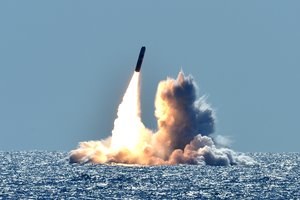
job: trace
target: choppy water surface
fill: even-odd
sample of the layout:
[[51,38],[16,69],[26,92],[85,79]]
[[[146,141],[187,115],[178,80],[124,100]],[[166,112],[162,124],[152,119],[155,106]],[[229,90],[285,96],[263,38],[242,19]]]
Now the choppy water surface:
[[178,199],[198,198],[205,199],[258,199],[264,198],[269,199],[300,199],[300,179],[299,174],[300,170],[300,153],[260,153],[248,154],[258,162],[258,165],[248,166],[236,166],[220,167],[188,165],[142,167],[144,166],[99,165],[87,164],[83,165],[75,164],[69,164],[68,159],[68,153],[62,152],[27,151],[25,152],[0,152],[0,199],[17,199],[21,198],[25,199],[34,198],[41,199],[48,198],[79,198],[92,199],[96,198],[103,199],[145,199],[149,198],[154,199],[162,198],[167,199],[173,198]]

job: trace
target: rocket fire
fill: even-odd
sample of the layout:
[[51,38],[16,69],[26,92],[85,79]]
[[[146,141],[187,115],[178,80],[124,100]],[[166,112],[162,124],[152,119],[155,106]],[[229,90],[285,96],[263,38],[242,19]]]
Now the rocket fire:
[[215,120],[213,111],[203,98],[196,99],[195,86],[191,77],[185,77],[181,71],[176,80],[168,79],[159,84],[156,96],[155,104],[156,108],[155,113],[158,123],[158,131],[154,133],[145,127],[141,120],[140,113],[139,93],[138,86],[139,72],[134,72],[132,79],[126,91],[121,104],[119,105],[117,118],[114,123],[114,127],[112,132],[112,136],[104,140],[83,142],[80,143],[78,149],[71,151],[70,156],[70,162],[74,162],[83,163],[87,162],[98,163],[118,163],[150,165],[189,164],[226,165],[252,163],[252,159],[246,156],[238,154],[227,148],[217,148],[212,139],[209,135],[213,132]]
[[239,154],[227,148],[216,146],[213,139],[209,135],[213,133],[215,125],[215,117],[214,112],[205,101],[205,98],[197,98],[196,91],[196,85],[191,76],[185,76],[181,70],[178,75],[177,79],[168,79],[159,83],[155,100],[155,115],[157,119],[158,130],[154,132],[144,126],[140,116],[140,101],[139,86],[140,70],[145,50],[144,46],[141,50],[137,66],[117,112],[117,117],[114,122],[114,126],[112,132],[112,136],[104,140],[96,141],[80,142],[78,149],[70,151],[70,162],[74,162],[83,163],[87,162],[96,163],[118,163],[148,165],[192,164],[215,165],[252,164],[253,160],[245,155]]

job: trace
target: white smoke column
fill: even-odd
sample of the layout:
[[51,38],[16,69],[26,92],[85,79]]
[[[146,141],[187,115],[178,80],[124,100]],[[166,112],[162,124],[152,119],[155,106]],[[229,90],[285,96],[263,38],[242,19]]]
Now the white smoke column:
[[70,156],[70,162],[77,162],[82,163],[86,162],[101,163],[113,162],[124,163],[136,163],[145,164],[149,163],[143,161],[148,159],[142,158],[142,153],[141,149],[147,148],[151,137],[151,131],[145,128],[145,127],[141,121],[140,112],[140,102],[139,79],[140,73],[135,71],[128,86],[128,87],[118,108],[117,117],[114,123],[114,127],[112,131],[112,137],[106,139],[101,141],[97,141],[81,142],[78,149],[71,151]]
[[124,96],[122,101],[118,108],[117,117],[114,123],[114,127],[112,131],[111,150],[116,152],[122,149],[126,149],[132,152],[134,152],[140,140],[140,135],[141,129],[144,129],[144,125],[141,121],[140,114],[140,109],[139,78],[139,72],[134,72],[133,76],[127,89]]

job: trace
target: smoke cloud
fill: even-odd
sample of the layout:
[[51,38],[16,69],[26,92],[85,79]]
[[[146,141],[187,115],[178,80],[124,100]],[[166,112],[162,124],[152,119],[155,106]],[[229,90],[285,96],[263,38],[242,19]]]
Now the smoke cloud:
[[219,147],[210,136],[214,132],[215,126],[215,114],[212,108],[206,102],[204,97],[197,98],[197,87],[192,77],[186,75],[181,71],[176,79],[169,78],[159,83],[155,100],[155,115],[157,119],[157,125],[158,131],[154,132],[146,128],[143,124],[140,117],[139,102],[139,73],[135,73],[120,105],[118,110],[118,114],[112,136],[104,140],[98,141],[80,142],[78,149],[70,151],[70,162],[85,163],[85,162],[100,163],[121,163],[130,164],[153,165],[195,164],[222,166],[240,164],[250,164],[255,163],[251,158],[227,148]]

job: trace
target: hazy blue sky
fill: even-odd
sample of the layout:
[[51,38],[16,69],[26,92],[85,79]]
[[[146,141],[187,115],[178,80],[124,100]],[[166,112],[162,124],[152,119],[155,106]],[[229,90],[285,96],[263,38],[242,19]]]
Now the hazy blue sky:
[[156,129],[156,122],[154,116],[154,98],[158,82],[168,76],[176,77],[181,66],[186,74],[192,74],[201,90],[200,95],[207,94],[208,100],[217,112],[217,134],[229,136],[233,141],[232,148],[239,151],[299,151],[300,131],[299,125],[300,103],[300,1],[252,0],[248,1],[114,1],[18,1],[0,1],[0,150],[27,150],[31,149],[64,150],[74,149],[80,141],[100,139],[110,135],[117,108],[133,72],[141,45],[147,46],[142,72],[142,104],[143,120],[147,127]]

